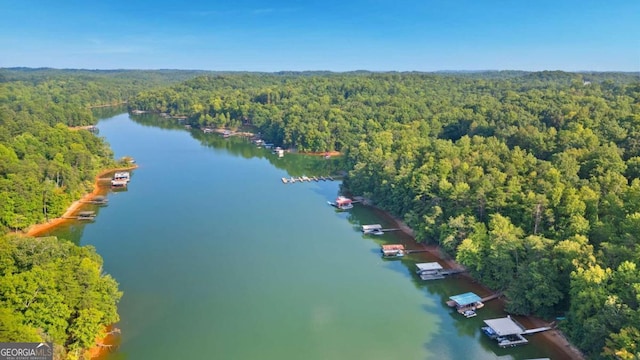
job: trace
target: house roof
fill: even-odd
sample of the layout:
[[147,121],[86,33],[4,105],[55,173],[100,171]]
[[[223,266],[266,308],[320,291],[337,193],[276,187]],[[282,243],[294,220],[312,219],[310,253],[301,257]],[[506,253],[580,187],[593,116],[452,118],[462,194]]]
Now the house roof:
[[341,196],[337,198],[336,201],[337,204],[344,204],[351,203],[352,201],[351,199]]
[[443,269],[443,268],[439,263],[435,262],[432,262],[428,263],[420,263],[416,264],[416,265],[420,271],[439,270]]
[[511,335],[516,334],[520,334],[525,330],[521,326],[511,319],[511,317],[507,317],[503,318],[498,318],[494,319],[484,320],[485,324],[495,331],[499,336]]
[[472,292],[468,292],[463,294],[452,296],[448,299],[450,299],[455,302],[458,306],[464,306],[476,303],[481,301],[481,298],[479,296]]

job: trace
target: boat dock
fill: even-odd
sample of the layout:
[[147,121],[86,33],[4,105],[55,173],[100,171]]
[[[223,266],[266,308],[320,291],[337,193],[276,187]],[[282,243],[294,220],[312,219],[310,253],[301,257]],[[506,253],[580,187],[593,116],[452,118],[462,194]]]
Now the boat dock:
[[518,322],[509,316],[495,319],[484,320],[484,322],[487,326],[481,328],[483,332],[492,339],[497,341],[499,346],[503,348],[527,344],[528,340],[522,335],[529,335],[553,329],[550,327],[541,327],[527,330]]
[[330,176],[316,176],[310,177],[306,176],[302,176],[300,177],[291,177],[289,178],[285,177],[281,178],[281,181],[285,184],[295,183],[300,182],[300,183],[305,182],[312,182],[327,181],[335,181],[334,177]]
[[108,203],[108,199],[104,196],[96,196],[90,200],[82,201],[82,203],[89,204],[101,205],[105,205]]
[[86,220],[94,220],[96,216],[95,211],[80,211],[74,216],[67,216],[63,218],[65,219]]
[[404,245],[400,244],[389,244],[387,245],[382,245],[381,248],[382,256],[385,258],[397,258],[402,257],[406,254],[405,250]]
[[451,307],[455,307],[458,313],[468,318],[474,317],[477,315],[476,311],[485,306],[481,298],[476,294],[472,292],[469,292],[449,297],[450,300],[445,303]]
[[429,250],[427,249],[415,249],[413,250],[407,250],[408,255],[409,254],[416,253],[420,253],[429,252]]
[[[361,226],[361,230],[364,234],[381,235],[385,232],[402,230],[399,228],[382,228],[382,225],[378,224],[371,224],[367,225],[363,225]],[[407,253],[412,252],[416,252],[414,251],[408,250]],[[352,201],[355,203],[361,201]]]
[[128,172],[116,172],[113,177],[111,181],[111,186],[114,188],[122,187],[126,187],[130,180],[130,173]]
[[[437,262],[432,262],[428,263],[419,263],[415,265],[418,269],[416,272],[422,280],[431,280],[442,279],[446,276],[462,273],[466,271],[465,269],[445,269]],[[421,252],[418,250],[414,252]]]

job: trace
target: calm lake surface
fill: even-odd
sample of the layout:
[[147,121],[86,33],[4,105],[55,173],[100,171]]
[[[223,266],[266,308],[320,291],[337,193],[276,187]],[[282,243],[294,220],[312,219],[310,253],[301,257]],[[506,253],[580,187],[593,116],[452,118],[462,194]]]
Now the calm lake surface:
[[357,226],[371,222],[389,225],[376,211],[358,205],[350,212],[337,212],[326,203],[339,193],[339,182],[282,184],[280,178],[295,175],[323,175],[336,171],[334,161],[288,154],[282,160],[240,138],[224,139],[217,135],[185,130],[164,120],[164,128],[150,125],[154,118],[142,116],[133,121],[127,113],[99,121],[100,136],[107,138],[117,157],[133,155],[140,167],[134,171],[128,191],[109,194],[109,206],[99,208],[96,222],[83,226],[71,223],[56,230],[53,234],[95,246],[104,260],[104,269],[116,278],[124,295],[119,305],[121,346],[109,359],[492,359],[561,358],[535,336],[528,337],[533,342],[521,348],[501,349],[481,334],[482,319],[504,316],[495,304],[489,303],[476,318],[465,319],[444,305],[449,296],[472,290],[472,284],[460,277],[423,283],[414,274],[414,263],[429,260],[421,253],[396,262],[380,259],[379,244],[401,241],[402,234],[388,233],[380,237],[363,236]]

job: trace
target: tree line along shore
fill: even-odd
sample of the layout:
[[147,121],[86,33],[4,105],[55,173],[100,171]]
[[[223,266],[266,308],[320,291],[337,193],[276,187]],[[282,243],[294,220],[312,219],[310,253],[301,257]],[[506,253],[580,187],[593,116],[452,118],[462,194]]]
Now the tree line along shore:
[[[559,327],[588,358],[632,358],[640,352],[639,272],[640,196],[640,86],[637,73],[496,72],[463,74],[388,73],[291,73],[273,74],[177,72],[103,72],[0,69],[0,231],[11,233],[61,215],[72,202],[91,190],[98,170],[115,167],[111,151],[101,139],[86,131],[70,131],[67,127],[89,125],[96,121],[87,106],[126,102],[129,108],[185,116],[188,125],[234,128],[252,125],[268,142],[306,152],[340,151],[346,175],[344,188],[374,200],[379,207],[404,220],[414,230],[417,241],[437,245],[469,269],[473,277],[493,290],[505,292],[507,312],[559,319]],[[15,338],[53,340],[61,357],[73,358],[91,345],[104,327],[117,320],[118,283],[104,274],[93,280],[111,284],[104,303],[91,302],[61,284],[37,291],[24,286],[28,278],[47,273],[48,280],[65,273],[83,275],[82,263],[99,268],[102,263],[95,251],[57,240],[36,240],[5,235],[0,249],[1,307],[12,312],[0,314],[0,341]],[[79,263],[51,265],[55,246]],[[32,304],[66,309],[55,313],[34,311]],[[35,244],[39,252],[25,252],[24,248]]]

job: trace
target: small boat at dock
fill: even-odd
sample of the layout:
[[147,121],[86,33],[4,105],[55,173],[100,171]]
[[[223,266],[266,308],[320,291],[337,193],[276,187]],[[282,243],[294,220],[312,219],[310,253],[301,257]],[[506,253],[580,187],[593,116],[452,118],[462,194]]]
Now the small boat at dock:
[[287,184],[289,182],[287,178],[284,177],[281,179],[284,184]]

